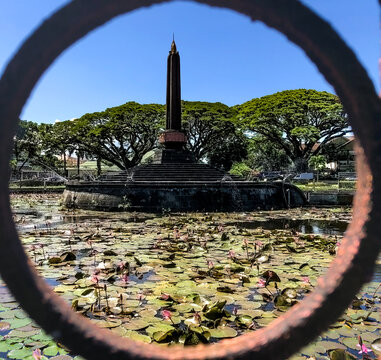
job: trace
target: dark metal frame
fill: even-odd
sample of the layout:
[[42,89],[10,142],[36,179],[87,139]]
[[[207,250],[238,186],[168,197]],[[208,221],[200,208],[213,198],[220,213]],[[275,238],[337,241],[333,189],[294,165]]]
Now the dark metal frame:
[[334,87],[349,115],[352,127],[361,146],[357,159],[359,181],[354,203],[353,220],[348,229],[338,255],[324,277],[320,278],[314,291],[280,318],[275,320],[266,328],[212,345],[205,345],[188,348],[173,347],[166,348],[119,338],[108,331],[98,328],[88,320],[73,312],[63,299],[53,293],[44,280],[39,277],[25,255],[13,222],[9,203],[8,186],[9,161],[18,117],[33,88],[43,73],[65,49],[92,30],[118,15],[143,7],[171,1],[155,0],[74,0],[46,20],[22,46],[8,65],[0,81],[0,212],[0,273],[17,300],[33,319],[44,329],[75,352],[89,359],[285,359],[312,340],[330,325],[345,309],[364,283],[371,278],[375,261],[381,246],[379,234],[381,221],[381,125],[380,121],[381,105],[371,81],[353,53],[326,22],[296,0],[195,0],[199,3],[235,10],[278,30],[303,49],[325,77]]

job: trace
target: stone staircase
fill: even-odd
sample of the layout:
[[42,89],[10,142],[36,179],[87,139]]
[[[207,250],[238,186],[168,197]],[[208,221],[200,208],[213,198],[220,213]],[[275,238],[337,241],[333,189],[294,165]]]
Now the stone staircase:
[[184,163],[165,163],[163,164],[155,164],[141,165],[130,169],[126,172],[121,172],[117,174],[105,174],[99,179],[100,181],[119,182],[176,182],[180,183],[193,182],[214,182],[238,180],[237,177],[227,175],[227,174],[220,170],[213,168],[206,164]]

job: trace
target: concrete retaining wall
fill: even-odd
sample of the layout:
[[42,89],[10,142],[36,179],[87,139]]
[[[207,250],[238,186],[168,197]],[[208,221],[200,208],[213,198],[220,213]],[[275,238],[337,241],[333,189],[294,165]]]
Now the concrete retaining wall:
[[261,209],[267,210],[284,208],[302,206],[307,203],[302,192],[292,185],[277,183],[272,184],[264,183],[233,182],[187,183],[103,183],[92,182],[90,183],[69,183],[64,193],[64,204],[68,207],[76,207],[85,209],[117,211],[131,211],[162,212],[163,210],[180,211],[251,211]]

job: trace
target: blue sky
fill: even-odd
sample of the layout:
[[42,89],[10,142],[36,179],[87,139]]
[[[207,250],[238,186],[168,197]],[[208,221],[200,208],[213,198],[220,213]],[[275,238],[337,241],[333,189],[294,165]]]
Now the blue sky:
[[[212,8],[187,2],[178,1],[170,4],[159,5],[122,16],[99,28],[75,44],[60,56],[40,81],[21,114],[22,119],[38,122],[51,122],[79,117],[85,113],[98,111],[130,101],[145,103],[165,103],[166,59],[174,31],[181,58],[182,74],[182,96],[183,100],[218,101],[231,105],[286,89],[309,88],[333,92],[331,87],[301,50],[277,32],[232,11]],[[379,25],[379,10],[376,0],[302,0],[309,6],[330,22],[357,54],[378,90]],[[3,2],[0,6],[0,67],[1,71],[26,36],[40,24],[42,20],[68,1],[64,0],[12,0]]]

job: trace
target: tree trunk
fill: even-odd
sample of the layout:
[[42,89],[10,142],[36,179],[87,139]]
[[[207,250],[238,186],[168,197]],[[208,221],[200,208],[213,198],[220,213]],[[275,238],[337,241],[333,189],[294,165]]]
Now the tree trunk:
[[97,176],[100,176],[101,174],[101,159],[98,155],[97,160]]
[[77,152],[77,174],[79,178],[80,175],[80,154],[81,153]]
[[67,177],[67,173],[66,162],[67,162],[66,157],[66,152],[64,152],[63,155],[64,160],[63,165],[64,177]]
[[298,158],[294,160],[295,170],[298,172],[306,172],[308,169],[308,164],[306,160],[307,159],[302,158]]
[[19,170],[17,170],[21,180],[23,180],[22,177],[22,169],[26,163],[29,159],[29,156],[28,158],[24,160],[20,167],[17,169]]

